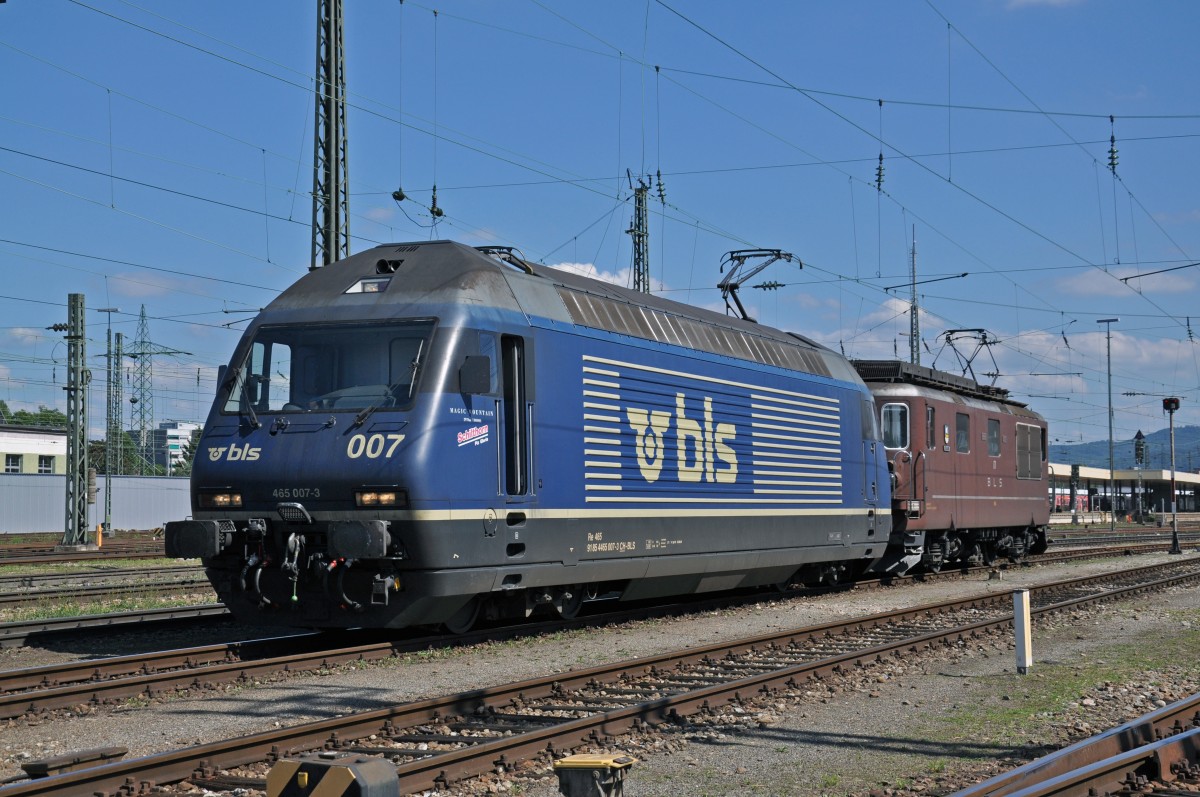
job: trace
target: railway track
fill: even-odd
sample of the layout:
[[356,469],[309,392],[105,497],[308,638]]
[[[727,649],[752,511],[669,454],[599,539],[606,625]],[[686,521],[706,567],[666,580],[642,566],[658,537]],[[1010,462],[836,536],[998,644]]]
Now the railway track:
[[196,566],[182,565],[176,566],[130,569],[116,568],[77,570],[66,572],[34,572],[10,575],[0,575],[0,594],[23,590],[35,589],[45,585],[60,585],[66,583],[84,583],[110,579],[141,579],[153,576],[186,576],[195,579],[204,578],[204,567]]
[[49,618],[5,623],[0,623],[0,649],[24,646],[32,639],[42,639],[56,635],[71,634],[78,637],[83,633],[95,633],[108,634],[115,630],[125,631],[137,628],[158,630],[173,625],[207,624],[217,620],[227,619],[230,615],[224,604],[214,603],[176,607],[165,607],[145,610]]
[[69,602],[86,603],[131,596],[155,596],[186,591],[211,590],[208,580],[202,577],[202,570],[200,575],[168,580],[143,581],[132,583],[91,584],[5,593],[0,595],[0,607],[24,606],[33,604]]
[[[402,793],[441,787],[500,767],[509,772],[524,762],[588,745],[602,745],[622,734],[798,687],[811,680],[870,666],[875,661],[964,644],[973,637],[1007,630],[1011,625],[1011,594],[993,594],[696,648],[314,722],[10,785],[0,795],[115,794],[130,784],[164,784],[190,781],[188,788],[265,788],[262,768],[282,755],[314,750],[385,757],[395,764]],[[1200,580],[1200,562],[1184,560],[1049,584],[1030,590],[1036,614],[1051,613]]]
[[146,538],[121,541],[109,541],[97,550],[73,551],[56,550],[55,542],[8,545],[0,545],[0,565],[21,564],[43,564],[127,558],[160,558],[165,556],[164,543],[159,539]]
[[[236,683],[324,669],[346,663],[378,660],[408,652],[454,645],[467,645],[514,636],[533,636],[571,627],[594,626],[633,619],[630,608],[583,617],[572,623],[555,620],[496,629],[484,629],[472,634],[455,636],[410,632],[398,639],[389,633],[277,635],[265,640],[250,640],[57,664],[0,673],[0,719],[9,719],[84,705],[98,705],[135,697],[153,697],[174,691]],[[641,616],[661,616],[757,603],[761,594],[713,598],[670,605],[653,605],[641,610]],[[906,577],[905,582],[963,576],[963,571],[947,571],[940,574]],[[857,590],[898,585],[898,579],[859,582]],[[223,611],[189,614],[185,608],[183,616],[204,619],[226,616]],[[774,595],[778,598],[801,597],[812,593],[801,590]],[[351,636],[364,644],[345,645],[344,637]],[[100,624],[96,628],[109,631],[113,624]],[[1062,559],[1079,558],[1064,551]]]
[[[181,625],[192,623],[199,627],[230,616],[223,604],[214,603],[179,607],[164,607],[144,610],[40,619],[0,624],[0,649],[26,645],[31,640],[38,640],[65,633],[107,633],[114,630],[141,629],[149,630],[166,624]],[[1111,546],[1083,549],[1049,551],[1028,564],[1060,562],[1111,556],[1163,552],[1170,546],[1157,543],[1137,546]],[[940,578],[954,578],[989,569],[984,567],[963,569],[947,569],[937,573],[861,581],[852,586],[863,589]],[[736,596],[728,599],[706,599],[704,605],[734,606],[748,598]],[[778,597],[812,593],[810,592],[779,593]],[[675,611],[675,607],[667,606],[664,611]]]
[[[955,793],[952,797],[1008,797],[1016,794],[1045,797],[1084,797],[1088,795],[1144,793],[1168,794],[1177,783],[1200,785],[1200,695],[1193,695],[1138,718],[1118,727]],[[1197,789],[1191,788],[1186,793],[1194,794]]]

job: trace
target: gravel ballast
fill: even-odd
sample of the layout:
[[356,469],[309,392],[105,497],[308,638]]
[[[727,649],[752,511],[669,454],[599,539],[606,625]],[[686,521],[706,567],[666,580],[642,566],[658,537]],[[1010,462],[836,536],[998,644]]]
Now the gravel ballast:
[[[1194,644],[1200,637],[1200,589],[1178,589],[1034,624],[1034,669],[1018,677],[1010,637],[998,636],[952,650],[887,664],[764,702],[642,737],[618,739],[612,748],[639,758],[625,780],[625,795],[812,795],[938,793],[1104,729],[1200,689]],[[0,778],[19,774],[21,761],[106,745],[122,745],[138,756],[336,715],[692,646],[970,595],[1003,592],[1048,581],[1168,560],[1161,555],[1014,569],[995,579],[983,574],[962,579],[765,603],[752,607],[409,656],[383,664],[294,678],[254,687],[59,715],[39,723],[14,722],[0,730]],[[506,781],[492,780],[463,785],[463,792],[510,792],[540,797],[558,794],[557,783],[548,771]],[[7,669],[61,659],[62,653],[32,648],[0,652],[0,665]]]

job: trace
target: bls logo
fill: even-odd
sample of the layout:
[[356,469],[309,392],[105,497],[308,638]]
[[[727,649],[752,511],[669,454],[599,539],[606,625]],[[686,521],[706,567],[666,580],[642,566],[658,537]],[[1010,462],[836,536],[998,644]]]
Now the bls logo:
[[248,443],[240,447],[235,443],[228,447],[209,447],[208,452],[209,459],[214,462],[219,461],[228,449],[227,461],[242,461],[251,462],[259,459],[261,452],[261,448],[255,447],[252,448]]
[[[687,418],[684,393],[677,393],[675,413],[676,431],[676,455],[679,481],[684,482],[701,482],[734,483],[739,470],[736,453],[727,442],[736,438],[736,427],[729,423],[713,424],[712,399],[706,396],[703,400],[703,421]],[[626,409],[627,420],[636,436],[635,449],[640,471],[647,482],[656,482],[660,477],[666,454],[666,434],[671,425],[672,415],[669,411],[649,410],[631,407]],[[726,466],[718,469],[718,460]]]

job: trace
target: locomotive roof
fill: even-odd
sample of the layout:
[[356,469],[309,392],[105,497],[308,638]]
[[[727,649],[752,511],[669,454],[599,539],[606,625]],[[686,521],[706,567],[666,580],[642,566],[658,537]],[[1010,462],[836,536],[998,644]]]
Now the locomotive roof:
[[[528,261],[502,248],[477,249],[453,241],[384,244],[311,272],[279,296],[267,309],[276,310],[338,306],[348,296],[348,305],[369,316],[395,315],[400,305],[435,304],[483,306],[515,311],[582,326],[784,368],[858,382],[857,376],[844,358],[808,338]],[[390,282],[368,297],[347,288],[390,278]]]
[[1004,388],[979,384],[973,379],[898,360],[851,360],[852,366],[867,383],[884,383],[907,384],[938,389],[969,397],[991,400],[1019,407],[1026,407],[1027,405],[1009,398],[1009,391]]

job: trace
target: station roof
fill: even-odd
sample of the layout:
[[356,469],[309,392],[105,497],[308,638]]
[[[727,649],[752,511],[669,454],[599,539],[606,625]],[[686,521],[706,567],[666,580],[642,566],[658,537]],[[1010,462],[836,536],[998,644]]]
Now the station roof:
[[[1116,469],[1113,473],[1113,481],[1132,482],[1139,480],[1139,474],[1142,481],[1147,483],[1154,482],[1170,483],[1171,470],[1149,469]],[[1109,469],[1086,466],[1079,466],[1079,478],[1083,480],[1108,482],[1109,478]],[[1055,480],[1066,480],[1071,477],[1071,464],[1050,463],[1049,472]],[[1200,474],[1176,469],[1175,475],[1176,482],[1200,485]]]

